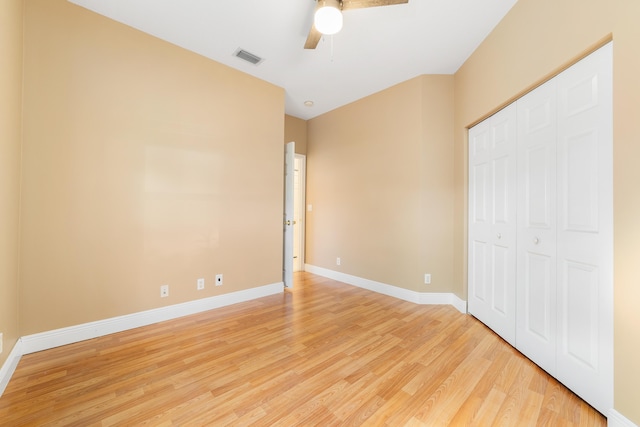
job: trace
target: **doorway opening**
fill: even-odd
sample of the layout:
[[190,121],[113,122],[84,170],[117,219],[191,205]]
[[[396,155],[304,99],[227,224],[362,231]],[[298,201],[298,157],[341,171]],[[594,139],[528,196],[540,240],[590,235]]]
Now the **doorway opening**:
[[305,223],[305,196],[306,156],[295,153],[295,142],[285,143],[284,158],[284,203],[283,226],[283,283],[286,288],[293,288],[293,271],[304,271]]

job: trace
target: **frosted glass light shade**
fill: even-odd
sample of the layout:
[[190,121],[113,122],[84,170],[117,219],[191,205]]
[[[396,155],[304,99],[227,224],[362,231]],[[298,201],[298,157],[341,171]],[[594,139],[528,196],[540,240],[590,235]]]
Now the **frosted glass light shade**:
[[342,28],[343,20],[342,14],[338,7],[333,6],[331,2],[326,2],[327,5],[320,8],[315,12],[314,19],[314,23],[317,30],[321,33],[327,35],[337,34]]

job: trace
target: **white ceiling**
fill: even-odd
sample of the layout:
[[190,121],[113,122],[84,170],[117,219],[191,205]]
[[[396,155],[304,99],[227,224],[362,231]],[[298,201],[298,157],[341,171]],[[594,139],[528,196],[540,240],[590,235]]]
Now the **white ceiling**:
[[[286,113],[306,120],[414,77],[425,74],[454,74],[457,70],[518,0],[411,0],[406,4],[345,11],[343,31],[333,36],[325,36],[314,51],[302,49],[310,27],[315,4],[313,0],[68,0],[76,4],[283,88],[286,94]],[[238,47],[265,59],[257,67],[232,55]],[[308,99],[314,102],[314,107],[303,106]]]

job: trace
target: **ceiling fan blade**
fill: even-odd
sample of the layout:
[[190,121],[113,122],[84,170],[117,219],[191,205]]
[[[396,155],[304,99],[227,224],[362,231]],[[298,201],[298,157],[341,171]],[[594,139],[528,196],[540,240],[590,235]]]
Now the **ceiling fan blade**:
[[322,36],[322,34],[316,29],[315,25],[312,24],[312,26],[310,30],[304,46],[304,49],[315,49],[317,46]]
[[372,7],[393,5],[400,4],[406,4],[410,0],[343,0],[343,11],[348,10],[364,8]]

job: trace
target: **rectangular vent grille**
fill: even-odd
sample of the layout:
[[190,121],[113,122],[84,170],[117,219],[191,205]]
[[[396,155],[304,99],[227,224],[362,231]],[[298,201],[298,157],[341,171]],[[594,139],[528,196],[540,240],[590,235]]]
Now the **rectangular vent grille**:
[[233,54],[239,58],[251,63],[251,64],[256,65],[260,64],[263,60],[263,58],[261,58],[253,54],[242,49],[239,49]]

